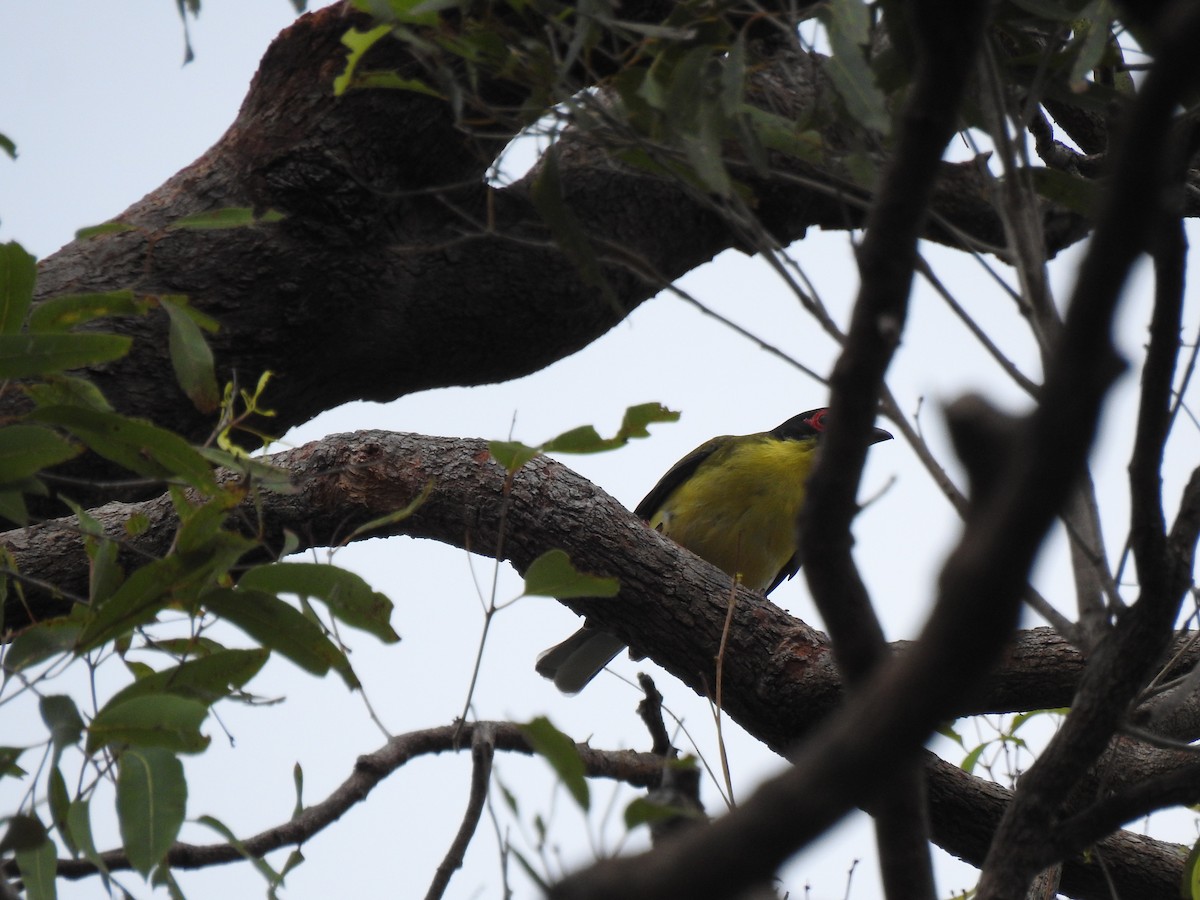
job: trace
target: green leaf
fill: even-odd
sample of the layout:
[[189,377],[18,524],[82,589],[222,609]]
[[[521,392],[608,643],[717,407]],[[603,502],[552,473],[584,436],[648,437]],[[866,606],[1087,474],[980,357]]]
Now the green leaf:
[[293,778],[296,796],[296,801],[292,815],[293,820],[302,813],[304,809],[303,799],[303,787],[304,781],[303,770],[299,762],[295,762],[293,769]]
[[19,851],[15,855],[17,864],[24,887],[24,900],[56,900],[56,879],[57,871],[56,848],[53,842],[47,839],[35,848]]
[[656,803],[644,797],[638,797],[627,806],[624,813],[624,823],[628,831],[642,824],[651,825],[670,819],[682,817],[697,819],[702,819],[703,815],[697,810],[693,808]]
[[824,160],[824,143],[820,132],[810,128],[801,128],[794,119],[782,116],[748,105],[744,110],[751,128],[763,146],[791,157],[816,164]]
[[169,868],[164,861],[155,868],[150,879],[151,886],[155,888],[165,887],[170,900],[187,900]]
[[122,662],[130,673],[134,676],[135,682],[156,674],[154,669],[148,664],[125,657]]
[[43,721],[49,729],[54,750],[54,758],[55,764],[64,748],[77,744],[84,729],[84,723],[72,698],[65,695],[50,695],[39,698],[39,711]]
[[964,772],[971,774],[977,764],[980,757],[989,744],[982,743],[969,752],[960,765]]
[[589,809],[590,797],[585,775],[585,768],[577,747],[571,738],[553,726],[546,717],[538,717],[521,727],[521,731],[535,752],[546,759],[562,781],[578,805],[585,811]]
[[183,657],[203,658],[227,649],[225,646],[209,638],[201,636],[194,637],[158,640],[148,642],[144,649],[157,651],[168,654],[174,658]]
[[25,503],[24,492],[29,491],[29,486],[22,484],[19,489],[7,490],[0,490],[0,517],[23,527],[29,523],[29,514]]
[[496,784],[500,791],[504,802],[515,818],[520,816],[519,806],[517,798],[502,782],[496,779]]
[[171,556],[151,562],[128,577],[102,604],[80,634],[76,651],[82,653],[98,647],[138,626],[152,621],[170,600],[170,593],[184,571],[184,560],[178,556]]
[[243,858],[250,862],[271,886],[278,885],[282,878],[281,874],[277,872],[263,859],[250,853],[242,842],[224,823],[212,816],[202,815],[196,819],[197,822],[210,828],[219,834],[227,844],[231,846],[241,854]]
[[183,662],[166,670],[145,675],[110,698],[107,705],[115,706],[133,698],[153,694],[172,694],[197,700],[207,705],[241,688],[260,671],[269,656],[269,651],[259,648],[218,651],[202,658]]
[[17,813],[8,818],[8,826],[3,837],[0,841],[0,854],[16,851],[36,849],[48,840],[48,831],[37,816]]
[[558,598],[595,597],[613,597],[619,592],[620,584],[617,578],[592,575],[578,571],[572,564],[567,553],[559,548],[544,553],[533,561],[526,570],[523,595],[546,596]]
[[86,322],[106,317],[146,314],[150,306],[147,301],[137,299],[131,290],[119,290],[110,292],[59,295],[40,302],[33,310],[29,318],[29,330],[33,332],[64,332]]
[[27,773],[23,768],[17,765],[17,761],[27,748],[15,747],[6,747],[0,746],[0,777],[14,777],[19,778],[24,777]]
[[365,32],[353,27],[342,36],[341,41],[349,50],[345,68],[333,81],[334,96],[341,96],[354,82],[355,71],[369,49],[391,32],[390,25],[380,25]]
[[1191,847],[1181,873],[1180,892],[1180,897],[1186,900],[1200,900],[1200,839]]
[[1052,169],[1038,167],[1027,170],[1038,194],[1075,212],[1089,219],[1095,219],[1100,198],[1100,188],[1094,181],[1075,175]]
[[0,149],[14,161],[17,157],[16,144],[7,135],[0,133]]
[[515,472],[532,459],[541,454],[539,450],[521,443],[513,441],[490,441],[488,445],[490,455],[510,473]]
[[214,413],[220,407],[221,393],[216,380],[213,354],[196,321],[189,313],[187,307],[176,298],[163,297],[160,303],[170,317],[169,342],[169,352],[177,380],[193,404],[202,413]]
[[0,429],[0,484],[8,484],[22,480],[79,454],[84,448],[71,443],[50,429],[34,425],[14,424]]
[[953,723],[948,723],[940,726],[936,729],[937,733],[954,742],[964,749],[966,748],[964,740],[953,727]]
[[318,599],[325,604],[333,616],[351,626],[370,633],[386,643],[394,643],[400,639],[389,623],[394,605],[384,594],[374,591],[361,576],[335,566],[301,562],[280,562],[257,567],[246,572],[239,581],[239,588],[278,594],[283,593]]
[[404,90],[425,95],[441,100],[446,100],[445,95],[418,79],[400,77],[396,72],[389,70],[365,70],[356,74],[351,87],[357,89],[378,88],[387,89]]
[[33,290],[36,279],[36,259],[15,242],[0,244],[0,335],[15,335],[22,328],[33,294]]
[[10,675],[50,658],[71,652],[83,627],[78,615],[44,620],[21,631],[12,641],[3,658],[4,675],[6,680]]
[[253,478],[257,486],[282,494],[296,493],[298,489],[292,482],[292,475],[287,469],[273,465],[261,459],[238,456],[214,447],[196,447],[197,451],[209,462],[232,471],[245,474]]
[[105,746],[128,744],[143,748],[163,748],[170,751],[191,753],[203,751],[211,740],[198,731],[208,712],[208,705],[196,700],[171,694],[161,693],[134,697],[115,704],[110,702],[97,713],[88,728],[87,753],[93,753]]
[[648,425],[657,423],[678,421],[681,414],[656,402],[649,402],[628,407],[625,412],[621,427],[616,437],[625,441],[631,438],[643,438],[649,436]]
[[680,414],[652,401],[626,408],[621,427],[612,438],[601,438],[593,426],[587,425],[570,430],[546,442],[540,449],[545,452],[590,453],[607,451],[625,445],[630,439],[649,437],[648,425],[653,423],[678,421]]
[[1094,0],[1081,13],[1078,19],[1073,23],[1075,34],[1072,44],[1078,47],[1069,75],[1069,81],[1073,84],[1083,84],[1089,74],[1099,65],[1108,45],[1111,34],[1109,24],[1113,17],[1113,10],[1105,0]]
[[100,873],[106,888],[109,884],[108,875],[109,870],[95,845],[90,820],[90,800],[86,798],[79,798],[72,802],[69,809],[67,819],[72,836],[83,856],[97,868]]
[[175,755],[166,750],[151,747],[127,749],[119,758],[116,804],[122,841],[132,866],[145,877],[161,861],[179,833],[185,814],[187,798],[187,787],[182,764]]
[[724,129],[719,110],[707,103],[700,107],[696,131],[683,139],[683,150],[695,177],[706,190],[719,197],[728,197],[732,195],[734,185],[725,164],[723,149]]
[[51,374],[109,361],[124,356],[133,342],[131,338],[118,334],[88,333],[40,333],[0,334],[0,378],[22,378]]
[[[180,436],[145,421],[96,410],[65,406],[39,408],[29,415],[31,419],[65,428],[100,455],[138,474],[159,478],[179,478],[200,490],[210,492],[216,488],[210,464]],[[58,337],[82,337],[87,335],[62,335]]]
[[431,494],[435,486],[435,481],[430,479],[418,495],[408,504],[402,508],[372,520],[354,529],[345,540],[347,544],[361,536],[404,520],[411,516],[415,511],[421,507]]
[[137,226],[128,223],[120,222],[108,222],[92,226],[85,227],[77,230],[75,234],[75,240],[85,240],[104,235],[137,230]]
[[223,533],[221,529],[229,514],[228,505],[223,501],[227,498],[221,498],[196,506],[191,505],[186,499],[175,495],[181,501],[174,504],[181,521],[176,541],[176,547],[179,552],[185,554],[203,554],[217,549],[217,544],[235,536],[231,533]]
[[90,561],[89,582],[89,600],[93,608],[98,608],[110,599],[123,582],[125,575],[124,569],[118,562],[119,545],[114,541],[105,539],[89,538],[85,544]]
[[514,472],[542,452],[585,453],[601,452],[621,447],[631,439],[649,436],[648,425],[659,422],[671,422],[679,420],[681,414],[655,402],[650,402],[629,407],[625,411],[621,427],[612,438],[602,438],[593,426],[586,425],[567,431],[548,441],[539,447],[532,447],[516,441],[490,441],[488,446],[492,457],[510,472]]
[[610,448],[611,444],[607,440],[603,439],[592,425],[584,425],[570,430],[561,434],[544,444],[542,449],[547,452],[584,453],[599,452]]
[[550,891],[550,885],[543,877],[515,847],[509,846],[507,849],[513,856],[526,874],[535,884],[539,889],[542,895],[549,895]]
[[535,208],[548,227],[556,242],[577,267],[582,280],[588,286],[599,287],[606,296],[611,295],[611,289],[602,276],[597,256],[586,228],[565,202],[558,167],[558,144],[552,144],[539,161],[540,169],[531,184],[530,196]]
[[874,74],[867,62],[863,49],[870,41],[868,6],[861,0],[831,0],[820,12],[820,17],[826,26],[833,52],[826,70],[835,89],[841,97],[848,113],[864,127],[885,135],[889,133],[891,124],[883,94],[876,85]]
[[316,624],[293,607],[276,597],[266,593],[244,590],[218,589],[205,595],[201,602],[214,614],[236,626],[272,650],[280,653],[305,670],[317,675],[325,675],[332,666],[352,689],[360,686],[344,654],[326,636]]
[[67,819],[70,803],[70,798],[68,794],[64,777],[58,765],[53,765],[50,770],[47,782],[47,798],[53,824],[58,830],[67,848],[73,856],[78,856],[77,846],[71,835]]
[[284,216],[276,210],[269,210],[260,216],[256,216],[253,208],[237,207],[230,207],[201,212],[180,218],[170,225],[168,229],[217,230],[235,228],[280,221]]
[[59,374],[44,376],[42,381],[25,385],[25,390],[37,406],[41,407],[62,405],[71,406],[80,406],[100,411],[111,411],[111,407],[96,386],[83,378]]

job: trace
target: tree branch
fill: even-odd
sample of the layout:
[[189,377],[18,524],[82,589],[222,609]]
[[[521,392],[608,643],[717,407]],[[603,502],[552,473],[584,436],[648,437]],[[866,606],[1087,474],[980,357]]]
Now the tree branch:
[[[988,7],[983,3],[960,3],[950,9],[918,2],[907,5],[918,60],[915,82],[899,123],[896,144],[868,217],[866,234],[858,254],[861,283],[845,345],[830,378],[832,422],[810,480],[799,527],[800,552],[811,594],[831,634],[837,664],[851,685],[862,682],[885,655],[885,637],[851,553],[851,521],[857,513],[857,497],[867,446],[886,372],[903,331],[911,282],[918,263],[917,241],[924,228],[933,188],[946,144],[956,130],[959,107],[982,37]],[[914,766],[888,768],[893,777],[876,804],[876,834],[886,896],[896,898],[935,897],[921,770]],[[775,825],[783,829],[797,817],[786,817]]]
[[[302,17],[270,46],[235,123],[200,159],[115,218],[133,230],[76,241],[42,262],[37,290],[39,300],[60,294],[130,289],[141,295],[187,294],[192,304],[222,324],[212,341],[219,381],[245,385],[267,370],[275,373],[263,401],[278,417],[256,422],[264,431],[283,430],[351,399],[387,400],[432,387],[496,382],[530,373],[586,346],[671,281],[731,246],[744,246],[742,233],[706,199],[690,194],[680,183],[615,164],[609,134],[565,138],[559,177],[564,207],[585,230],[599,261],[602,289],[556,243],[530,198],[531,177],[502,189],[487,186],[487,169],[523,122],[497,122],[483,135],[456,121],[449,104],[415,91],[364,88],[333,97],[331,79],[343,66],[347,49],[339,40],[349,27],[367,28],[371,21],[342,3]],[[213,418],[195,408],[171,379],[146,378],[144,373],[170,371],[165,312],[105,321],[102,327],[134,337],[128,357],[85,371],[118,411],[143,417],[196,441],[208,438]],[[756,196],[755,212],[772,239],[787,244],[811,227],[850,228],[862,225],[860,208],[846,201],[848,189],[862,194],[842,167],[838,138],[828,133],[831,162],[820,166],[772,153],[770,171],[746,176]],[[824,57],[787,52],[764,60],[749,94],[766,107],[796,123],[811,119],[830,95],[804,83],[805,72],[823,78]],[[972,167],[945,165],[934,190],[937,237],[986,241],[997,233],[995,218]],[[171,227],[187,215],[229,206],[280,211],[284,220],[236,229],[204,230]],[[424,75],[408,47],[389,38],[377,43],[363,65],[418,79]],[[1085,236],[1087,226],[1080,217],[1046,206],[1050,253]],[[522,99],[506,79],[478,71],[479,91],[519,107]],[[84,478],[111,477],[108,466],[90,456],[71,464],[69,472]],[[633,20],[668,14],[671,4],[635,2],[622,10]],[[27,403],[18,390],[0,394],[0,413],[21,412]],[[87,506],[122,496],[108,489],[82,499]]]
[[[177,843],[167,852],[167,864],[173,868],[196,869],[243,859],[242,850],[254,857],[261,857],[281,847],[301,844],[337,820],[356,804],[363,801],[380,782],[413,759],[425,755],[460,751],[470,740],[473,754],[477,743],[484,747],[531,755],[535,752],[527,742],[519,725],[502,722],[478,722],[436,727],[393,737],[381,749],[356,759],[353,773],[322,802],[305,808],[288,822],[242,840],[240,849],[229,844],[198,845]],[[662,759],[650,753],[598,750],[586,744],[577,744],[588,776],[612,778],[637,786],[648,787],[657,784],[662,772]],[[64,859],[58,861],[58,876],[75,880],[92,875],[98,871],[90,862],[80,859]],[[123,851],[109,851],[100,855],[109,870],[130,869],[131,865]],[[481,730],[488,736],[476,738]]]
[[[1176,353],[1178,324],[1168,338],[1169,322],[1178,322],[1177,297],[1170,291],[1155,298],[1161,345],[1159,361],[1147,375],[1131,473],[1134,485],[1134,543],[1139,549],[1140,598],[1095,651],[1067,721],[1021,781],[1017,796],[998,832],[980,882],[980,900],[1022,897],[1030,878],[1053,858],[1047,855],[1057,811],[1078,779],[1102,752],[1165,649],[1183,595],[1190,583],[1194,542],[1173,559],[1166,558],[1160,499],[1148,482],[1157,482],[1167,418],[1168,394],[1164,392],[1162,353]],[[1116,362],[1108,331],[1124,281],[1147,236],[1155,233],[1173,214],[1160,208],[1174,177],[1172,130],[1176,101],[1198,77],[1191,50],[1200,34],[1200,13],[1191,4],[1175,3],[1162,22],[1163,52],[1145,83],[1113,154],[1114,178],[1072,298],[1064,340],[1055,360],[1057,366],[1080,366],[1087,359],[1088,378],[1077,384],[1076,398],[1089,404],[1096,402],[1103,386],[1092,381]]]
[[462,823],[442,862],[437,869],[432,883],[426,895],[426,900],[439,900],[444,894],[454,872],[462,866],[466,850],[478,825],[488,793],[495,749],[495,723],[486,722],[476,724],[473,730],[471,745],[472,761],[472,775],[469,799]]
[[[653,648],[653,657],[703,695],[726,616],[730,582],[722,573],[646,528],[610,496],[555,461],[541,457],[520,470],[514,479],[506,548],[519,570],[547,549],[566,547],[582,570],[617,575],[623,585],[619,603],[571,601],[571,607],[635,644]],[[296,490],[286,493],[257,492],[240,512],[245,530],[281,547],[287,530],[299,536],[302,548],[338,545],[354,530],[406,506],[432,482],[430,497],[411,517],[359,537],[406,534],[473,549],[495,547],[505,471],[489,458],[486,442],[377,432],[333,436],[269,458],[292,473]],[[843,693],[826,637],[750,591],[739,591],[724,672],[726,710],[746,729],[779,753],[792,746],[842,702]],[[998,667],[953,714],[1042,709],[1069,705],[1086,662],[1077,650],[1050,628],[1020,632],[1009,644]],[[974,820],[972,810],[992,788],[947,764],[935,769],[930,784],[935,842],[966,859],[981,863],[988,844],[979,838],[981,823],[1000,818]],[[74,519],[66,519],[0,535],[18,567],[87,586],[88,561]],[[114,503],[91,511],[113,539],[127,538],[128,551],[160,555],[172,541],[178,524],[169,497],[134,504]],[[1200,644],[1183,635],[1178,641],[1179,655],[1163,678],[1179,677],[1200,661]],[[1152,866],[1134,859],[1146,843],[1129,837],[1110,850],[1143,880]],[[149,526],[129,538],[123,524],[136,514]],[[1193,521],[1200,506],[1194,498],[1184,504]],[[893,644],[893,653],[903,653],[910,644]],[[1165,850],[1150,862],[1169,858]]]

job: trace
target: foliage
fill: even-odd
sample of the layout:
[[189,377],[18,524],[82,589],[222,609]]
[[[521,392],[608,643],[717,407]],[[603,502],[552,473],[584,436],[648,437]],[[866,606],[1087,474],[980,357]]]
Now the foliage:
[[[717,221],[726,245],[762,255],[845,356],[829,383],[860,439],[878,404],[966,520],[965,539],[948,564],[934,616],[954,606],[955,573],[976,575],[979,596],[1011,588],[1000,600],[1015,600],[1042,532],[1008,542],[1015,561],[995,578],[981,577],[1000,552],[970,554],[1008,522],[1004,504],[1031,499],[1027,521],[1063,518],[1072,548],[1080,622],[1073,622],[1029,590],[1028,602],[1095,662],[1085,676],[1101,683],[1067,714],[996,827],[1003,866],[983,853],[984,895],[1004,895],[993,882],[1061,863],[1094,875],[1089,848],[1115,828],[1119,816],[1177,802],[1181,791],[1103,796],[1081,811],[1066,779],[1092,764],[1119,729],[1137,734],[1139,704],[1150,705],[1165,671],[1154,674],[1191,583],[1195,493],[1185,493],[1170,530],[1163,514],[1161,468],[1168,436],[1182,406],[1195,359],[1179,374],[1183,257],[1169,254],[1183,208],[1193,215],[1191,183],[1165,176],[1195,143],[1174,145],[1193,116],[1194,85],[1148,107],[1173,110],[1141,195],[1173,198],[1169,215],[1149,205],[1114,215],[1112,199],[1139,193],[1108,172],[1122,137],[1107,121],[1136,114],[1145,91],[1128,60],[1170,48],[1133,8],[1121,15],[1107,0],[1018,0],[992,4],[980,53],[950,86],[971,84],[950,110],[923,107],[930,64],[970,43],[955,31],[954,45],[929,48],[935,29],[923,4],[836,0],[792,10],[685,2],[664,5],[661,17],[621,3],[356,0],[371,17],[342,34],[346,63],[323,69],[319,95],[345,109],[379,91],[404,93],[450,118],[471,150],[537,134],[547,141],[537,165],[498,217],[490,194],[473,237],[490,236],[512,206],[529,206],[545,227],[517,230],[520,246],[554,245],[617,321],[644,298],[621,283],[635,281],[640,292],[667,280],[643,248],[622,246],[580,212],[578,155],[670,190],[672,201]],[[0,247],[0,376],[21,410],[0,424],[0,514],[17,530],[70,510],[90,567],[85,589],[49,585],[60,614],[32,621],[27,595],[48,588],[4,552],[6,628],[0,699],[28,692],[37,696],[45,734],[40,741],[0,747],[0,778],[29,779],[22,805],[9,813],[0,851],[14,856],[29,897],[53,897],[59,848],[110,878],[91,829],[101,785],[112,784],[126,863],[154,884],[178,894],[166,857],[189,810],[183,758],[206,752],[206,728],[221,702],[256,703],[251,684],[272,653],[317,676],[335,672],[352,692],[362,687],[338,630],[352,628],[394,644],[391,600],[336,567],[282,560],[302,539],[266,537],[271,499],[292,489],[287,472],[255,458],[241,445],[269,441],[271,372],[249,389],[237,385],[210,342],[222,327],[203,297],[133,288],[38,298],[35,263],[16,243]],[[902,329],[914,267],[935,281],[916,247],[919,234],[1011,262],[1019,286],[1010,291],[1038,350],[1040,375],[1031,377],[948,295],[946,301],[1037,410],[1029,420],[1007,420],[990,409],[950,414],[972,490],[964,490],[945,469],[892,395],[884,376]],[[1056,444],[1036,444],[1038,423],[1047,435],[1071,413],[1096,409],[1117,365],[1104,338],[1127,265],[1100,272],[1064,317],[1046,282],[1048,256],[1103,223],[1131,224],[1107,257],[1154,255],[1159,275],[1131,467],[1133,523],[1126,550],[1148,601],[1132,600],[1123,554],[1109,565],[1089,479],[1077,479],[1097,417],[1087,418]],[[600,621],[621,585],[559,547],[505,531],[523,497],[517,477],[542,453],[593,453],[648,435],[648,425],[678,416],[655,402],[629,408],[615,436],[604,438],[590,425],[561,434],[537,446],[498,440],[477,455],[498,473],[497,495],[473,497],[449,511],[433,482],[349,532],[347,541],[401,530],[469,543],[464,524],[501,509],[492,554],[523,560],[526,595],[552,596]],[[918,753],[928,728],[964,704],[956,692],[999,646],[963,655],[926,690],[879,702],[883,645],[868,604],[841,624],[824,585],[858,585],[845,528],[830,553],[804,556],[848,681],[856,682],[842,714],[859,717],[855,736],[895,715],[901,763]],[[593,810],[587,778],[605,768],[543,716],[511,733],[467,719],[491,618],[502,606],[482,598],[485,634],[460,722],[422,753],[462,748],[470,743],[473,767],[471,798],[461,834],[469,842],[487,794],[496,747],[543,756],[581,810]],[[213,424],[203,441],[116,410],[93,379],[134,351],[122,323],[151,320],[164,336],[174,377],[188,403]],[[245,204],[182,215],[160,231],[113,221],[77,233],[80,242],[270,233],[299,246],[314,234],[357,251],[367,228],[332,226],[305,207],[286,216],[249,197]],[[780,245],[811,224],[849,228],[871,223],[859,249],[863,281],[858,314],[841,326]],[[977,232],[955,210],[903,189],[933,189],[912,155],[915,135],[941,115],[950,118],[975,157],[957,171],[976,192],[949,189],[987,221]],[[913,771],[853,769],[862,781],[829,779],[789,795],[789,782],[767,787],[786,797],[797,846],[856,802],[882,799],[872,778],[894,777],[897,794]],[[765,603],[745,614],[732,587],[718,652],[716,700],[750,721],[778,699],[758,692],[795,680],[807,660],[779,662],[792,638],[774,642],[765,665],[792,667],[731,687],[724,654],[737,615],[769,619]],[[100,457],[121,481],[105,490],[162,492],[161,501],[127,513],[92,509],[72,466]],[[777,750],[805,736],[805,762],[822,752],[848,767],[871,741],[758,720]],[[399,218],[431,194],[473,222],[458,185],[368,184],[361,178],[344,192],[400,199],[387,215]],[[55,692],[54,678],[68,667],[124,666],[128,679],[95,701]],[[987,770],[995,750],[1027,749],[1026,711],[973,747],[948,729],[965,753],[962,769]],[[257,860],[272,893],[299,856],[276,872],[261,855],[283,844],[242,840],[213,818],[228,853]],[[703,880],[703,863],[776,853],[760,865],[762,879],[795,847],[722,845],[682,873]],[[628,805],[625,825],[656,824],[691,807],[647,798]],[[909,834],[880,810],[881,839],[924,854],[928,837],[913,824]],[[357,768],[342,796],[362,797],[402,758]],[[1004,839],[1057,817],[1054,850]],[[601,760],[638,785],[656,780],[617,752]],[[133,537],[171,528],[165,553],[137,554]],[[847,523],[857,508],[852,486],[821,509]],[[650,723],[659,775],[673,753],[661,723]],[[540,887],[558,881],[501,841]],[[799,206],[825,200],[835,212],[797,224]],[[321,827],[301,801],[297,772],[296,829]],[[390,252],[395,224],[369,236],[373,252]],[[1034,508],[1035,495],[1079,491],[1053,508]],[[277,189],[291,174],[282,164],[254,190]],[[1196,896],[1195,854],[1184,867],[1184,891]],[[926,147],[926,173],[953,171]],[[905,658],[923,660],[948,644],[920,645]],[[536,817],[536,848],[547,846],[547,824]],[[943,709],[900,704],[949,697]],[[918,210],[888,232],[888,215]],[[1045,460],[1061,465],[1037,484]]]
[[[393,604],[352,573],[327,565],[273,561],[266,543],[246,537],[230,515],[260,490],[289,490],[287,475],[242,454],[195,445],[160,427],[113,411],[99,391],[72,371],[121,357],[130,339],[96,329],[120,316],[160,315],[167,319],[171,356],[180,385],[198,406],[221,415],[211,442],[229,448],[240,418],[229,393],[221,405],[212,355],[202,335],[218,327],[181,297],[137,295],[130,291],[51,297],[30,309],[35,286],[35,261],[13,242],[0,248],[0,352],[4,377],[30,400],[27,414],[0,427],[0,508],[12,524],[27,525],[52,497],[71,506],[92,568],[87,596],[69,596],[62,615],[20,627],[2,649],[3,695],[38,694],[47,738],[5,749],[2,777],[28,777],[21,760],[41,754],[46,785],[31,784],[23,808],[9,812],[5,845],[16,854],[30,897],[53,896],[55,842],[102,865],[91,838],[92,801],[101,782],[115,780],[115,811],[128,859],[142,876],[170,879],[162,861],[184,821],[188,790],[179,756],[204,752],[211,739],[201,731],[215,704],[254,701],[246,686],[275,652],[316,675],[335,670],[352,689],[359,683],[329,620],[334,619],[388,643],[400,640],[389,624]],[[178,525],[168,553],[154,560],[128,554],[124,539],[148,526],[132,515],[114,530],[70,500],[70,487],[49,470],[84,453],[98,454],[127,472],[167,488]],[[85,713],[72,696],[50,693],[55,676],[74,664],[92,669],[120,660],[133,680]],[[236,625],[254,641],[250,648],[228,648],[208,634],[219,619]],[[6,590],[21,595],[28,583],[9,563],[4,569]],[[48,801],[50,826],[42,827],[36,810]],[[248,224],[239,216],[226,216],[222,227]],[[310,601],[323,605],[325,619]],[[284,596],[301,598],[300,608]]]

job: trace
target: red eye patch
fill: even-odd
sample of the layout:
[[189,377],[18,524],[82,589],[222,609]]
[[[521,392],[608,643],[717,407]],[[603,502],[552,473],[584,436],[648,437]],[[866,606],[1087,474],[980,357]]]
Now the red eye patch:
[[808,419],[808,423],[814,430],[821,431],[825,429],[827,410],[819,410]]

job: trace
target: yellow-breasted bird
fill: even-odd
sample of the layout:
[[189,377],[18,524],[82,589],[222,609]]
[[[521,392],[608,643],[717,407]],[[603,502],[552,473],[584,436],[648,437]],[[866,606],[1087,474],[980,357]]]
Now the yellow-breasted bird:
[[[798,571],[801,563],[795,540],[796,521],[805,498],[806,485],[827,420],[828,409],[820,408],[796,415],[770,431],[747,435],[715,437],[691,452],[669,470],[635,509],[635,514],[685,548],[718,567],[747,587],[767,593]],[[566,640],[540,654],[536,669],[565,693],[578,693],[626,646],[623,641],[609,633],[586,625]],[[877,428],[872,432],[871,443],[892,439],[890,432]]]

